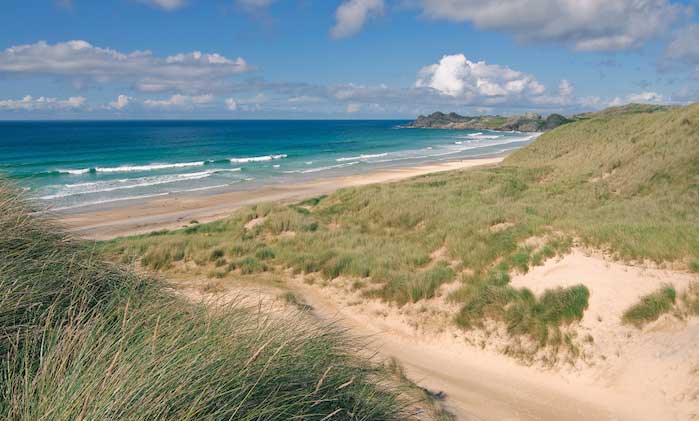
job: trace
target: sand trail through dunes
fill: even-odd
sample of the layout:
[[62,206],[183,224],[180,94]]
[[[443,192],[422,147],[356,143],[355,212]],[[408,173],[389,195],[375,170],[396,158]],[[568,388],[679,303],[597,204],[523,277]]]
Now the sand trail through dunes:
[[459,419],[472,420],[648,420],[668,419],[666,409],[651,402],[643,402],[619,395],[609,389],[576,382],[553,373],[519,365],[511,358],[469,346],[448,332],[433,336],[417,334],[401,321],[376,317],[367,312],[336,304],[326,291],[300,283],[296,286],[318,317],[337,320],[353,334],[370,337],[376,350],[384,357],[394,357],[404,366],[409,377],[421,386],[433,391],[443,391],[446,395],[446,405]]
[[[601,255],[588,255],[576,248],[568,256],[547,260],[543,266],[531,268],[528,274],[513,276],[512,285],[517,288],[526,287],[538,295],[547,289],[583,284],[591,291],[589,306],[582,321],[574,326],[585,355],[573,366],[560,364],[550,369],[524,366],[497,351],[503,338],[489,337],[495,346],[479,347],[466,342],[464,333],[444,317],[445,324],[429,333],[429,313],[397,308],[378,301],[344,297],[342,290],[331,283],[324,287],[309,285],[298,279],[292,283],[320,318],[337,320],[355,335],[370,337],[378,354],[400,360],[410,378],[429,390],[445,392],[447,406],[463,420],[699,420],[699,318],[681,320],[669,314],[641,329],[621,324],[621,314],[642,297],[666,283],[673,283],[679,294],[693,281],[699,281],[697,274],[646,267],[630,266],[607,260]],[[446,314],[453,314],[453,309],[444,309]],[[584,341],[589,334],[593,340]]]

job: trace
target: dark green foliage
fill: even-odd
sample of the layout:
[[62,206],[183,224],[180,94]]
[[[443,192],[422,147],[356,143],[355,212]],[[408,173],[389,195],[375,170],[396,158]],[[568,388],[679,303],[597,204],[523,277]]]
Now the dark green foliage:
[[219,249],[215,249],[211,252],[210,256],[210,260],[213,261],[214,261],[220,258],[224,257],[225,254],[223,250]]

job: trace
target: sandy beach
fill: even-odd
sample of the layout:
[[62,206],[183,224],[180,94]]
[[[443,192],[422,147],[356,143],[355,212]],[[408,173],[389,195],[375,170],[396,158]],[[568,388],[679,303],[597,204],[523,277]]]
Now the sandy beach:
[[57,218],[73,234],[82,238],[96,240],[106,240],[121,236],[140,234],[163,229],[175,229],[194,220],[204,223],[225,217],[238,208],[265,202],[291,202],[330,193],[341,188],[360,186],[376,183],[393,182],[430,173],[464,169],[497,164],[503,160],[503,156],[492,158],[458,160],[430,165],[396,168],[355,175],[334,177],[292,184],[267,186],[256,190],[235,191],[217,194],[199,195],[177,195],[124,202],[102,209],[74,210],[69,213],[57,213]]

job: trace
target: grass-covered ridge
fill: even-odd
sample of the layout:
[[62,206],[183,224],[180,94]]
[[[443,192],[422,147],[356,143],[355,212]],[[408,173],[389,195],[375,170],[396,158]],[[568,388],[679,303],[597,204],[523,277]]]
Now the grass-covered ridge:
[[[548,258],[568,251],[574,238],[595,247],[609,250],[622,259],[690,264],[699,253],[699,105],[675,109],[601,113],[550,131],[497,167],[429,175],[397,183],[344,189],[325,197],[293,205],[260,205],[237,212],[228,219],[171,232],[118,240],[107,244],[106,249],[128,260],[136,256],[143,265],[154,269],[222,277],[255,277],[258,273],[290,268],[297,272],[319,273],[328,280],[340,276],[356,279],[366,295],[401,304],[432,298],[443,284],[458,281],[462,284],[449,298],[463,306],[456,319],[462,326],[473,326],[488,318],[506,321],[512,334],[525,334],[545,344],[557,334],[558,326],[575,321],[587,305],[587,294],[581,288],[553,292],[538,298],[526,290],[514,290],[509,284],[510,274],[524,271]],[[546,307],[565,305],[551,314]]]
[[0,418],[13,420],[68,419],[107,420],[199,419],[274,420],[301,419],[353,419],[362,420],[411,418],[405,396],[398,392],[391,373],[357,357],[359,346],[332,326],[323,326],[300,314],[278,317],[223,303],[210,306],[192,304],[167,292],[159,281],[149,280],[96,258],[93,246],[67,238],[48,223],[32,217],[14,191],[0,183],[0,355],[3,362],[0,372]]

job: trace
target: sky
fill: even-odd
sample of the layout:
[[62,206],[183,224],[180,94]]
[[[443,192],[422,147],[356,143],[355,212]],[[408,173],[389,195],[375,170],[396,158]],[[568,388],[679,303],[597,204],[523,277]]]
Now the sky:
[[0,25],[0,119],[185,119],[408,119],[438,110],[466,114],[517,114],[527,111],[570,114],[634,102],[684,105],[699,99],[699,4],[692,0],[133,0],[3,0]]

